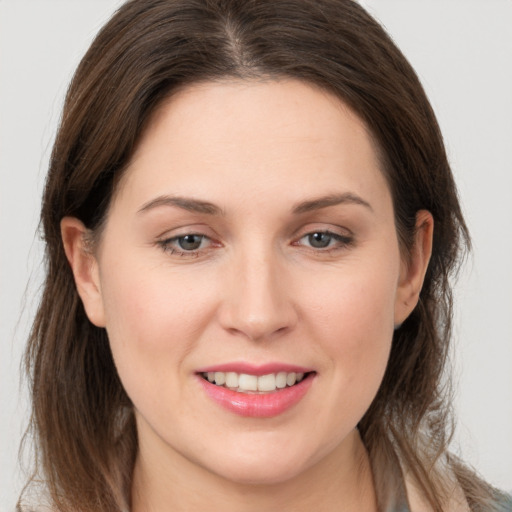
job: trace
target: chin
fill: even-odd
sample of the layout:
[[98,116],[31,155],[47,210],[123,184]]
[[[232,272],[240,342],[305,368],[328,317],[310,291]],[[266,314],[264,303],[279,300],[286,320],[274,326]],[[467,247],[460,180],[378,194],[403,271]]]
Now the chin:
[[291,468],[272,468],[272,471],[268,465],[265,467],[245,467],[238,470],[223,472],[222,476],[226,479],[236,484],[254,486],[263,486],[281,484],[291,480],[301,472],[297,467]]
[[244,485],[260,486],[279,484],[293,479],[308,468],[309,464],[304,460],[300,460],[296,457],[286,460],[283,456],[283,452],[279,451],[271,454],[267,457],[258,457],[253,459],[246,453],[236,460],[224,460],[221,466],[214,467],[210,466],[211,471],[225,479],[237,484]]

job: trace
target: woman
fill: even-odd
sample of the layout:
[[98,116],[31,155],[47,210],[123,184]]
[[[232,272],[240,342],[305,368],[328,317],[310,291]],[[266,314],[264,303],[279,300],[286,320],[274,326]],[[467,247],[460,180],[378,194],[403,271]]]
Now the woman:
[[450,335],[451,301],[449,281],[468,237],[436,120],[414,72],[384,32],[357,4],[350,1],[199,1],[139,0],[126,3],[99,34],[79,66],[70,88],[51,160],[42,213],[48,260],[47,281],[26,358],[33,377],[33,428],[38,440],[40,472],[55,510],[254,510],[312,510],[507,510],[504,498],[446,452],[451,424],[442,379]]

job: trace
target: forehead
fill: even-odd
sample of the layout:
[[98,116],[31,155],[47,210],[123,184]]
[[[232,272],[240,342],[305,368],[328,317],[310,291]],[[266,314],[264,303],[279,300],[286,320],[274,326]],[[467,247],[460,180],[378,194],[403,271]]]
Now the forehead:
[[[357,189],[358,194],[387,193],[387,185],[383,177],[372,139],[363,121],[339,99],[328,92],[296,80],[275,81],[234,81],[201,83],[181,90],[167,100],[158,108],[143,134],[119,185],[121,195],[128,189],[136,189],[139,195],[148,197],[157,193],[194,194],[214,196],[227,190],[252,191],[252,196],[257,197],[281,187],[284,200],[287,194],[296,196],[306,184],[314,194],[330,193],[333,186],[344,186]],[[209,197],[214,200],[223,200],[227,197]]]

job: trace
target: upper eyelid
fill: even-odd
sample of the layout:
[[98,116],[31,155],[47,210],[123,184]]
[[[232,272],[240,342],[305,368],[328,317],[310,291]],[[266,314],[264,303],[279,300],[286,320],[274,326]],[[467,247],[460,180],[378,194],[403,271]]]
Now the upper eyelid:
[[171,235],[166,235],[165,232],[162,236],[156,237],[161,241],[168,241],[175,240],[188,236],[197,236],[209,239],[213,238],[203,233],[192,231],[188,231],[190,232],[185,232],[181,234]]
[[326,231],[318,230],[316,231],[310,231],[297,238],[294,244],[295,244],[304,238],[316,233],[320,233],[325,234],[330,236],[339,243],[346,244],[350,243],[354,241],[354,236],[350,234],[342,234],[331,231]]
[[202,236],[213,239],[217,237],[216,233],[210,228],[204,225],[199,224],[195,225],[185,225],[171,228],[163,231],[155,237],[160,240],[179,238],[183,236],[192,235]]
[[[221,237],[214,232],[209,233],[210,229],[203,229],[205,228],[196,229],[185,226],[182,228],[174,228],[171,230],[166,230],[155,237],[159,241],[165,241],[174,240],[182,237],[191,235],[200,236],[215,241],[215,240],[220,241]],[[318,225],[317,227],[302,227],[295,230],[290,236],[291,239],[299,239],[311,234],[318,233],[325,233],[340,237],[353,237],[354,233],[349,229],[345,227],[335,227],[331,226],[327,227]],[[173,231],[182,230],[183,228],[183,231],[176,233]]]
[[[161,239],[156,242],[162,251],[182,257],[187,257],[191,258],[204,256],[212,250],[220,248],[223,244],[221,244],[215,247],[215,242],[208,236],[197,233],[188,232],[182,235],[178,235],[171,237]],[[307,249],[319,254],[323,253],[325,254],[340,250],[354,244],[354,237],[350,235],[343,235],[330,231],[314,230],[305,232],[302,236],[294,238],[290,245],[297,246],[301,245]],[[324,248],[309,247],[304,244],[298,244],[302,239],[315,233],[321,233],[331,235],[336,243],[332,246],[330,245]],[[189,250],[184,249],[177,246],[173,245],[178,239],[188,235],[200,236],[206,239],[210,242],[207,247],[205,247]]]
[[[212,238],[210,236],[195,232],[187,232],[187,233],[171,236],[166,237],[164,236],[158,239],[156,243],[163,244],[169,244],[187,236],[197,236],[209,241],[213,243],[214,242]],[[189,252],[194,252],[192,251],[186,251]]]
[[212,249],[211,243],[207,247],[200,248],[196,249],[188,250],[181,248],[176,244],[179,239],[189,235],[196,236],[200,236],[207,240],[211,241],[211,238],[205,235],[200,234],[196,233],[185,233],[185,234],[169,237],[156,240],[156,245],[165,253],[169,255],[177,255],[181,257],[195,258],[201,256],[201,254]]
[[320,223],[311,223],[296,230],[293,234],[293,237],[300,238],[309,234],[321,232],[324,233],[330,233],[339,236],[354,237],[354,232],[350,229],[344,226],[340,226],[332,224]]
[[312,231],[309,231],[300,236],[299,239],[315,234],[320,233],[328,235],[334,238],[353,238],[353,235],[351,234],[338,233],[334,231],[330,230],[316,230]]
[[[184,225],[167,229],[155,237],[155,242],[169,242],[188,235],[194,235],[203,237],[211,241],[224,245],[226,238],[220,235],[207,224]],[[354,232],[346,226],[322,222],[312,222],[301,226],[291,232],[287,235],[292,243],[297,241],[304,237],[314,233],[327,233],[335,237],[354,238]]]

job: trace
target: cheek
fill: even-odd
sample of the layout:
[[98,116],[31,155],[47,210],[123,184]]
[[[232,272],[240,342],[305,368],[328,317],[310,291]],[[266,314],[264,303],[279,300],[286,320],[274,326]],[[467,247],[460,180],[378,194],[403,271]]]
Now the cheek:
[[168,346],[170,342],[174,343],[188,336],[182,336],[197,330],[207,320],[209,296],[203,285],[199,286],[196,280],[186,278],[178,272],[161,265],[157,266],[139,265],[135,262],[126,261],[123,265],[109,266],[110,270],[102,280],[102,294],[104,302],[107,326],[112,333],[112,338],[117,338],[119,333],[123,333],[126,340],[138,346],[143,351],[151,345],[155,348]]
[[356,351],[364,351],[365,347],[379,345],[383,339],[387,340],[393,333],[394,305],[396,293],[396,287],[395,272],[380,272],[370,269],[366,271],[352,270],[345,272],[333,272],[322,282],[317,277],[313,286],[308,287],[310,291],[302,295],[307,298],[307,304],[302,307],[306,315],[310,316],[311,323],[315,325],[315,329],[325,333],[320,337],[331,341],[334,349]]
[[110,272],[102,280],[102,294],[104,302],[107,330],[112,352],[119,375],[128,394],[136,404],[142,400],[158,404],[162,394],[154,392],[155,386],[170,387],[189,370],[184,364],[187,354],[194,350],[202,331],[208,325],[212,312],[211,300],[202,288],[191,282],[170,274],[169,270],[161,267],[149,268],[141,268],[132,262],[126,262],[110,268]]
[[307,294],[308,302],[304,309],[309,316],[309,336],[318,341],[318,348],[328,355],[334,381],[333,391],[350,390],[345,396],[342,391],[342,401],[351,409],[361,407],[361,416],[377,392],[387,366],[393,333],[394,307],[398,269],[395,260],[390,260],[389,264],[377,265],[354,265],[348,270],[333,272],[323,280],[316,279],[316,285],[309,288],[314,291]]

